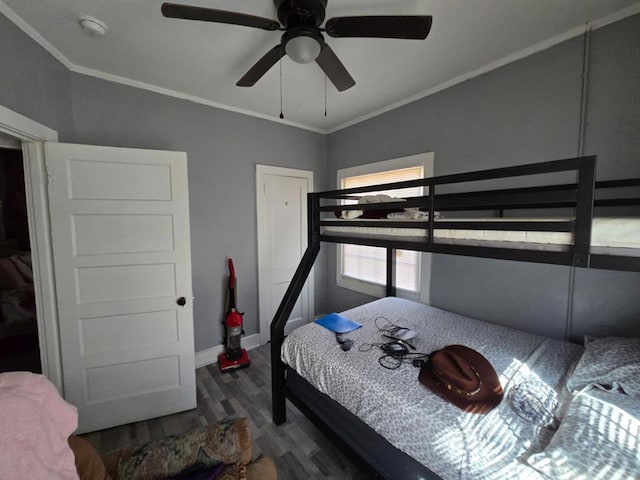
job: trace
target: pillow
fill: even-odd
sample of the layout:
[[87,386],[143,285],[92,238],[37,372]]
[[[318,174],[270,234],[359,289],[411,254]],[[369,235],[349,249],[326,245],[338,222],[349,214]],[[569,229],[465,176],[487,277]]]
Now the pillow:
[[219,423],[212,426],[207,425],[198,427],[186,433],[170,436],[150,442],[142,446],[121,450],[118,455],[115,478],[128,480],[141,479],[147,480],[160,479],[175,476],[185,471],[193,473],[223,464],[234,464],[242,462],[247,453],[250,460],[251,452],[246,449],[250,443],[248,419],[244,418]]
[[8,258],[0,258],[0,288],[5,289],[14,289],[26,287],[27,284],[13,262]]
[[15,255],[9,258],[14,264],[17,270],[26,282],[33,283],[33,274],[31,266],[22,260],[22,257]]
[[530,456],[526,461],[536,470],[554,480],[585,479],[604,479],[609,480],[637,478],[640,467],[640,403],[637,399],[621,393],[604,391],[596,389],[576,396],[572,399],[565,417],[545,451]]
[[592,386],[608,390],[621,391],[627,394],[640,397],[640,338],[629,338],[609,337],[594,340],[586,344],[584,352],[567,384],[568,388],[574,393],[587,387]]
[[32,268],[32,262],[31,253],[28,251],[23,251],[17,253],[13,255],[12,256],[13,259],[17,259],[26,265],[30,268]]

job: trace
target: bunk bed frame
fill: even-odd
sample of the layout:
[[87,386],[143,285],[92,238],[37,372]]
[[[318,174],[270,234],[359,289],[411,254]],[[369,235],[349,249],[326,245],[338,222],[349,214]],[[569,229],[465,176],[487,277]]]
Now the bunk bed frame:
[[[591,254],[591,228],[595,207],[639,206],[639,197],[596,196],[596,192],[612,192],[619,188],[640,187],[640,179],[595,182],[596,156],[587,156],[561,160],[434,177],[410,181],[308,194],[308,245],[271,324],[272,421],[278,426],[286,421],[286,398],[325,433],[353,452],[378,474],[385,478],[438,478],[433,472],[407,455],[394,448],[382,437],[336,402],[320,392],[280,360],[285,326],[317,256],[322,242],[368,245],[386,248],[386,296],[395,296],[395,250],[399,249],[510,260],[615,270],[640,271],[640,256]],[[443,243],[434,240],[434,229],[441,228],[492,230],[572,232],[574,243],[559,251]],[[418,208],[429,213],[426,221],[393,221],[392,227],[426,229],[427,233],[421,240],[386,237],[364,236],[335,233],[327,234],[322,231],[323,226],[390,227],[389,221],[323,219],[321,214],[338,210],[365,210],[383,208]],[[493,210],[502,218],[504,211],[531,209],[573,210],[572,221],[520,221],[516,218],[476,221],[472,218],[461,222],[435,221],[435,212],[483,211]],[[576,183],[453,193],[437,193],[455,184],[547,174],[561,174],[575,171]],[[425,186],[426,195],[408,198],[401,202],[378,204],[340,205],[340,201],[371,192],[411,187]]]

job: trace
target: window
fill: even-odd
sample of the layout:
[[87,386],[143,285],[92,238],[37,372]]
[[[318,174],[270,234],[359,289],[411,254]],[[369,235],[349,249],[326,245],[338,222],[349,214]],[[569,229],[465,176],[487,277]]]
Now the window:
[[[338,246],[337,285],[374,296],[383,296],[385,292],[386,278],[386,248],[344,244]],[[433,152],[346,169],[338,170],[338,188],[350,188],[417,179],[433,175]],[[428,294],[430,271],[430,255],[414,251],[396,250],[396,285],[399,295],[428,301]],[[423,187],[415,187],[398,190],[367,192],[368,195],[385,194],[396,197],[423,195]]]

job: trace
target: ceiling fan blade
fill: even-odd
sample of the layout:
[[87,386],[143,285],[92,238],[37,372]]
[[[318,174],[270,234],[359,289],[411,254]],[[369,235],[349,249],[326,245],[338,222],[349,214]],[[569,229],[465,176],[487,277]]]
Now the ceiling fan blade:
[[343,91],[355,85],[355,81],[351,76],[342,63],[331,48],[325,43],[322,48],[320,55],[316,58],[316,62],[339,91]]
[[329,19],[325,25],[326,33],[332,37],[364,37],[410,39],[425,39],[431,30],[432,22],[432,16],[355,16],[351,17],[338,17]]
[[163,3],[161,9],[163,16],[169,18],[174,18],[232,24],[257,28],[265,30],[278,30],[280,26],[279,22],[271,19],[235,12],[192,6],[169,3]]
[[279,43],[269,51],[249,69],[249,70],[236,84],[236,86],[247,87],[251,87],[266,74],[269,69],[282,58],[285,53],[284,49]]

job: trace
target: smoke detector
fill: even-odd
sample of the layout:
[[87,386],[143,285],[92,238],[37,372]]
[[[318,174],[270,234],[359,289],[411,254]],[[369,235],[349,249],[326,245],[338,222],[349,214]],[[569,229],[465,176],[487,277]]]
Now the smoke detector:
[[95,37],[101,37],[105,36],[108,30],[108,26],[103,22],[91,16],[83,16],[79,18],[79,23],[83,30],[89,35]]

